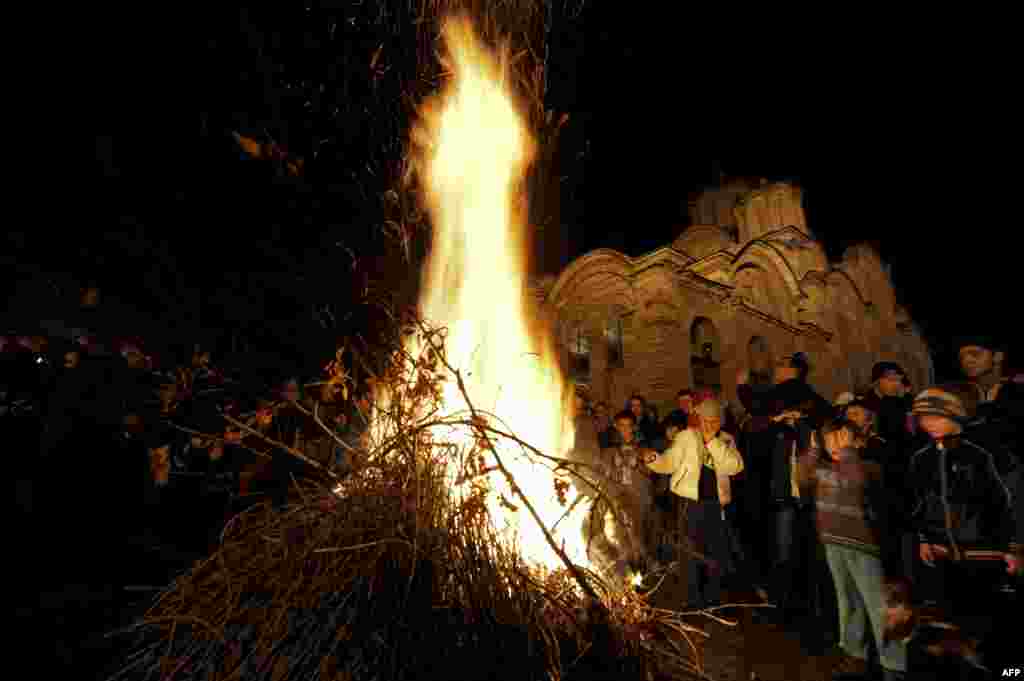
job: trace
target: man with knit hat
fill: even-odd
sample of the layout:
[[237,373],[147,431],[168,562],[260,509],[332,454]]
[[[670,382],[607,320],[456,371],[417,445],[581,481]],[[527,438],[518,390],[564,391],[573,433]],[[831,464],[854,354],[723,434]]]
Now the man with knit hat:
[[[912,454],[908,467],[907,484],[914,508],[909,522],[917,534],[919,559],[928,567],[914,586],[921,591],[929,591],[967,634],[980,639],[990,667],[1000,661],[1002,645],[995,639],[1009,623],[1001,620],[1011,599],[999,588],[1020,575],[1021,527],[1015,515],[1015,490],[1019,490],[1021,470],[1014,456],[994,437],[988,425],[974,422],[978,393],[974,385],[960,383],[928,388],[917,395],[911,411],[930,443]],[[923,583],[934,582],[929,590]]]

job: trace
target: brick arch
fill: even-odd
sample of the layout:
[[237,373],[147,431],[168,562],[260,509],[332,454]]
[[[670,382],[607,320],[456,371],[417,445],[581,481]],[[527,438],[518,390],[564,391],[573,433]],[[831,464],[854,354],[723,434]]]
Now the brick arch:
[[700,259],[717,252],[727,249],[735,244],[735,240],[729,232],[721,227],[712,225],[693,225],[685,230],[672,244],[673,248],[694,258]]
[[764,267],[760,263],[747,262],[735,270],[733,277],[734,290],[745,298],[749,298],[756,308],[773,317],[787,323],[794,323],[795,300],[789,296],[787,291],[782,289],[777,278],[773,276],[771,270]]
[[632,280],[632,267],[629,257],[612,249],[597,249],[578,258],[569,264],[558,276],[547,295],[547,301],[559,307],[574,299],[587,298],[596,298],[600,292],[610,284],[615,286],[617,294],[623,297],[622,302],[631,307],[637,303]]
[[861,243],[851,246],[844,252],[841,267],[844,271],[850,272],[858,282],[866,301],[876,307],[883,318],[890,319],[895,315],[897,306],[895,290],[888,269],[875,248],[868,244]]
[[753,267],[764,273],[760,286],[762,296],[771,302],[771,309],[765,311],[780,320],[793,325],[797,323],[797,312],[802,295],[798,279],[794,269],[779,249],[768,241],[756,240],[746,245],[735,258],[731,269],[733,283],[738,282],[737,277],[743,272]]
[[768,241],[757,239],[744,246],[734,259],[732,268],[733,274],[749,264],[755,264],[778,279],[791,302],[795,302],[801,294],[798,278],[793,268],[780,250]]
[[817,271],[808,271],[801,282],[801,294],[798,305],[798,321],[805,321],[813,323],[830,331],[834,331],[836,314],[830,303],[828,285],[824,273]]

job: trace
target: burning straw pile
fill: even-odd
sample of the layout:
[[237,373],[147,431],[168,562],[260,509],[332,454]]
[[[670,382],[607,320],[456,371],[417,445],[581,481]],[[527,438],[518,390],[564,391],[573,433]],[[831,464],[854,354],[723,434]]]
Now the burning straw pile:
[[[487,509],[488,487],[480,469],[482,455],[508,436],[466,399],[466,410],[439,419],[441,390],[447,368],[438,333],[420,329],[430,342],[423,356],[396,351],[391,370],[379,377],[370,447],[359,455],[354,472],[335,487],[297,480],[289,505],[279,512],[260,505],[234,518],[225,529],[221,548],[171,585],[134,629],[133,651],[115,678],[204,679],[313,679],[652,678],[656,673],[685,678],[700,676],[695,637],[705,635],[672,613],[650,607],[645,595],[615,587],[580,565],[547,572],[525,562],[517,546],[507,543]],[[584,466],[525,451],[542,466],[572,468],[587,478]],[[445,440],[441,434],[471,427],[477,436],[469,447]],[[532,501],[525,496],[504,501],[528,514]],[[464,479],[479,476],[458,487],[451,485],[453,471]],[[551,495],[564,483],[553,474]]]
[[[653,608],[627,584],[591,572],[585,537],[594,503],[603,497],[616,512],[592,461],[572,447],[571,421],[563,410],[567,394],[551,339],[524,294],[525,229],[519,190],[535,146],[506,88],[506,69],[480,46],[468,22],[446,24],[451,82],[442,95],[426,103],[413,137],[418,147],[416,165],[435,235],[418,312],[395,321],[398,339],[383,362],[358,361],[365,367],[384,365],[374,376],[368,443],[350,454],[352,473],[336,483],[296,481],[286,508],[255,507],[230,521],[218,551],[168,588],[135,630],[139,638],[119,677],[175,679],[561,679],[691,677],[702,675],[695,636],[705,636],[674,613]],[[348,390],[355,387],[340,362],[335,362],[331,379]]]

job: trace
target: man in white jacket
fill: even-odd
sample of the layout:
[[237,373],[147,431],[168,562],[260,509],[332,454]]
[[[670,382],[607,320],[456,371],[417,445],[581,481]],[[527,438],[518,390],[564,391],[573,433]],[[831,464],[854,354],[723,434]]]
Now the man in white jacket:
[[727,566],[730,555],[728,538],[724,524],[719,489],[719,477],[734,476],[743,470],[743,462],[732,436],[722,432],[723,408],[717,399],[705,399],[696,409],[699,426],[679,432],[668,449],[661,455],[645,451],[644,461],[652,471],[671,475],[670,490],[684,500],[681,505],[686,533],[694,551],[702,554],[704,561],[693,557],[688,562],[688,599],[690,607],[703,608],[714,604],[720,600],[721,576]]

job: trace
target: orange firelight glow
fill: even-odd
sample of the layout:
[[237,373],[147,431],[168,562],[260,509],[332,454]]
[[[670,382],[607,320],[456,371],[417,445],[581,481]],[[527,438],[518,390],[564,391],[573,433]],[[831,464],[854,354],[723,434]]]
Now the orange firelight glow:
[[[416,157],[434,237],[424,276],[419,312],[426,321],[447,328],[446,349],[448,360],[460,373],[475,409],[495,416],[490,423],[551,456],[563,457],[574,444],[569,392],[558,364],[553,335],[543,328],[527,289],[528,237],[525,221],[523,178],[535,152],[535,143],[510,90],[508,63],[482,44],[469,20],[448,20],[443,27],[450,78],[440,93],[424,104],[414,138],[421,155]],[[527,452],[519,445],[497,437],[493,442],[501,461],[571,562],[588,567],[582,524],[589,505],[581,503],[564,518],[577,493],[570,487],[563,506],[556,496],[552,463]],[[493,523],[529,563],[542,570],[562,568],[562,561],[548,543],[541,528],[500,472],[492,472],[487,479],[490,492],[487,503]],[[444,410],[450,415],[466,412],[468,405],[452,377],[444,385]],[[474,435],[468,428],[454,436],[459,443],[471,448]],[[501,502],[502,495],[519,509],[514,511]],[[458,490],[456,469],[451,471],[453,488]],[[492,454],[486,454],[488,467],[497,464]]]

